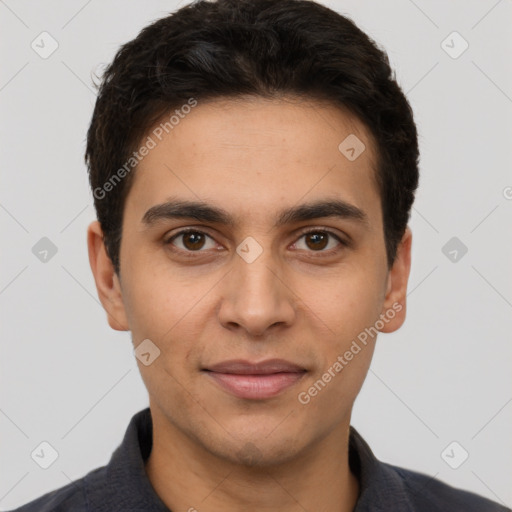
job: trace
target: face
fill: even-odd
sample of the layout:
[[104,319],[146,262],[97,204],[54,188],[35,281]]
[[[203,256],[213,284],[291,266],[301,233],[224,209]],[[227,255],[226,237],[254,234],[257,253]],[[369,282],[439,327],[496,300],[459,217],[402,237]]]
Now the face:
[[[410,234],[407,230],[391,271],[387,266],[380,198],[374,176],[375,154],[372,139],[362,124],[346,112],[325,103],[255,99],[201,102],[160,140],[139,163],[124,209],[119,278],[114,272],[101,243],[99,224],[92,223],[88,233],[90,257],[100,296],[113,329],[130,330],[135,348],[144,341],[146,364],[138,362],[156,420],[192,440],[200,448],[223,459],[251,464],[273,464],[292,459],[348,425],[352,406],[368,370],[375,344],[375,329],[390,333],[404,322],[405,294],[410,262]],[[357,158],[339,143],[354,134],[366,147]],[[278,358],[284,366],[249,366]]]

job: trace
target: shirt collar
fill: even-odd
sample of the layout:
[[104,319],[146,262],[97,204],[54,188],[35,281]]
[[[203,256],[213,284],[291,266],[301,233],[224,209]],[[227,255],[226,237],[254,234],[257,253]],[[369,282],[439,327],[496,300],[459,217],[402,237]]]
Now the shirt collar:
[[161,512],[170,512],[153,488],[145,470],[145,462],[149,456],[152,446],[152,422],[150,409],[146,408],[133,416],[128,426],[122,442],[112,455],[111,459],[106,468],[106,473],[94,472],[87,476],[86,489],[87,509],[96,512],[138,511]]
[[[131,511],[170,512],[153,489],[145,469],[145,462],[149,456],[152,446],[152,422],[150,409],[146,408],[133,416],[121,444],[114,452],[104,472],[99,469],[87,475],[85,485],[86,498],[88,503],[88,509],[96,512]],[[368,445],[352,425],[349,440],[349,462],[351,470],[359,480],[360,490],[359,496],[354,512],[376,511],[376,506],[392,503],[394,512],[409,512],[415,508],[409,500],[408,493],[400,476],[392,466],[381,462],[376,458]]]
[[353,512],[362,512],[383,510],[391,504],[394,512],[410,512],[416,510],[409,498],[409,493],[406,488],[403,480],[394,467],[378,460],[373,453],[369,446],[353,426],[350,426],[349,449],[349,463],[351,470],[358,479],[360,488],[359,497]]

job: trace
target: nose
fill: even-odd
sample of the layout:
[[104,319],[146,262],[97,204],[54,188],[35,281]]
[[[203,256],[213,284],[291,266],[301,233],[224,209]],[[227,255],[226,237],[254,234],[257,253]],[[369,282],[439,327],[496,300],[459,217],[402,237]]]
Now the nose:
[[293,323],[296,313],[294,305],[294,295],[283,274],[278,263],[273,258],[269,250],[265,250],[255,261],[249,263],[239,256],[235,255],[234,267],[223,281],[222,300],[218,313],[218,317],[221,324],[231,330],[244,329],[249,336],[262,336],[272,328],[289,326]]

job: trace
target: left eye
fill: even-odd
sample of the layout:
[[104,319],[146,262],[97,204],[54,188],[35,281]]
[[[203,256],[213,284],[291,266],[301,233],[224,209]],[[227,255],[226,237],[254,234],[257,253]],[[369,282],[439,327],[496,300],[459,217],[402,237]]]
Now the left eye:
[[[343,241],[336,235],[328,231],[316,230],[318,231],[310,231],[302,234],[299,240],[303,240],[304,239],[305,250],[311,250],[315,252],[325,252],[326,248],[329,250],[336,247],[338,245],[344,245]],[[303,249],[304,247],[299,247],[300,242],[296,242],[294,246],[299,249]],[[334,239],[337,243],[333,244]]]

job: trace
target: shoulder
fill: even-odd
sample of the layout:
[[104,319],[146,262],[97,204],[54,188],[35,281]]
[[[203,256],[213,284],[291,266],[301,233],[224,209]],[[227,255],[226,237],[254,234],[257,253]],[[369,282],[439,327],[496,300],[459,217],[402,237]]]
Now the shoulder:
[[62,487],[47,493],[28,503],[8,512],[66,512],[70,511],[77,512],[87,512],[95,510],[94,505],[91,501],[90,493],[86,492],[88,486],[90,490],[90,480],[101,476],[105,468],[101,467],[94,470],[83,477],[68,484]]
[[352,471],[358,478],[360,482],[360,493],[355,512],[377,511],[416,512],[512,512],[509,508],[471,492],[453,487],[435,478],[422,473],[407,469],[383,462],[376,458],[369,446],[355,428],[351,425],[349,441],[349,463]]
[[439,480],[424,474],[385,463],[383,463],[389,470],[395,472],[402,481],[410,502],[418,512],[429,512],[450,510],[450,512],[509,512],[512,510],[495,502],[468,491],[455,488]]

